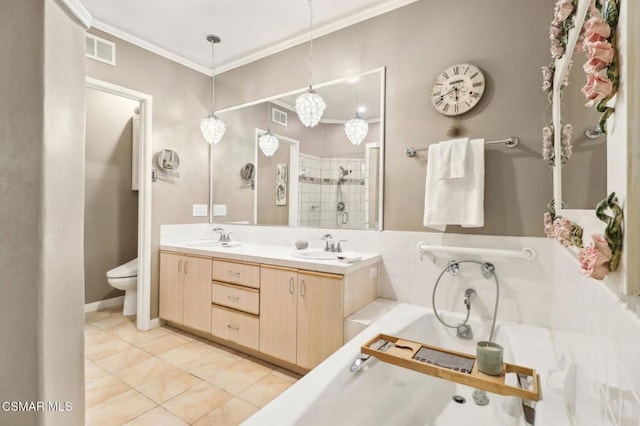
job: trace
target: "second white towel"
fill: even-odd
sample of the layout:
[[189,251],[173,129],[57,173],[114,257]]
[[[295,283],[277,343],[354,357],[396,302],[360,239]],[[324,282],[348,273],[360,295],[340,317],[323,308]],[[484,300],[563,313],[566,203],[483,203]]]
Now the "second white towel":
[[438,180],[438,161],[440,157],[439,144],[434,144],[429,147],[425,195],[424,226],[456,224],[466,227],[484,227],[484,139],[474,139],[469,142],[469,147],[465,164],[465,177],[461,179]]

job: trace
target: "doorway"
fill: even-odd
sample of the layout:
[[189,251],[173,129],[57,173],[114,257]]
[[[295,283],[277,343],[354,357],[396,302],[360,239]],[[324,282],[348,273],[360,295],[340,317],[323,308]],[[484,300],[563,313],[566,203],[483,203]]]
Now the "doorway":
[[151,182],[152,144],[152,96],[144,93],[93,78],[86,77],[86,87],[128,99],[139,103],[139,138],[140,146],[138,160],[132,164],[132,168],[138,170],[133,173],[138,179],[138,206],[137,241],[138,275],[136,321],[137,328],[141,330],[147,330],[151,327],[150,306],[151,254]]

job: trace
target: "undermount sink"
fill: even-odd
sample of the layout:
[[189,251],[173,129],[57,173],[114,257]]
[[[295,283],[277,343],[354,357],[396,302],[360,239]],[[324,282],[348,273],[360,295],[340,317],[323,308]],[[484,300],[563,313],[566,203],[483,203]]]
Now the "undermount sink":
[[228,242],[223,242],[215,240],[199,240],[197,241],[187,242],[186,244],[187,246],[204,248],[209,247],[224,247],[228,248],[235,247],[242,245],[242,243],[234,241]]
[[302,250],[293,252],[292,255],[296,257],[308,259],[319,260],[336,260],[339,253],[331,252],[324,251],[319,249],[314,249],[310,250]]

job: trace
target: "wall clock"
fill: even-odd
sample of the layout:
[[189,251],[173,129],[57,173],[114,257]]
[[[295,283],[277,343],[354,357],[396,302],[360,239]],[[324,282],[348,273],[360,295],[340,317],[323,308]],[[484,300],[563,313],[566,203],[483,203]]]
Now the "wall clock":
[[455,116],[463,114],[475,107],[480,100],[485,90],[485,79],[482,71],[472,64],[464,63],[451,66],[438,74],[432,86],[431,97],[432,104],[437,111],[447,116]]

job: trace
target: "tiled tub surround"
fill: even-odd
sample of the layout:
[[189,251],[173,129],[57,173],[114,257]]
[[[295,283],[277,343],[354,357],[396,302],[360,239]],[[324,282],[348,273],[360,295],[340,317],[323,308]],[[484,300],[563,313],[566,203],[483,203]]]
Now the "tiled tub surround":
[[569,407],[574,411],[577,425],[584,426],[616,425],[621,426],[640,426],[640,318],[632,309],[637,309],[638,297],[622,296],[617,289],[606,282],[601,282],[582,276],[579,271],[579,265],[574,255],[557,244],[552,244],[551,250],[555,263],[553,283],[551,326],[555,339],[556,352],[562,368],[575,363],[575,379],[568,381],[574,383],[575,392],[565,392]]
[[[517,249],[526,246],[537,250],[537,258],[530,262],[484,259],[495,264],[501,287],[498,320],[516,322],[550,328],[554,336],[555,348],[560,367],[576,366],[575,393],[568,388],[564,392],[568,405],[573,409],[577,425],[640,425],[640,350],[640,301],[638,297],[621,296],[614,286],[582,277],[576,258],[555,241],[528,237],[501,237],[389,231],[356,231],[333,229],[262,227],[222,224],[226,231],[234,231],[233,238],[237,240],[271,243],[275,241],[291,247],[298,238],[307,239],[311,247],[320,248],[323,242],[318,239],[324,233],[332,233],[336,238],[350,240],[343,245],[349,250],[381,253],[380,296],[419,305],[431,306],[431,290],[447,258],[437,259],[435,264],[427,255],[420,255],[416,249],[417,241],[426,241],[431,244],[456,245],[508,249]],[[212,235],[210,224],[162,226],[162,238],[167,241],[194,240]],[[472,278],[478,296],[472,304],[472,313],[485,319],[493,312],[494,284],[481,278]],[[443,284],[438,290],[438,309],[463,312],[461,294],[467,286],[458,284]]]
[[299,208],[299,226],[312,226],[332,227],[336,226],[337,183],[340,176],[339,167],[352,171],[345,178],[342,188],[342,199],[345,204],[345,209],[348,213],[348,222],[341,228],[348,229],[362,229],[368,226],[368,211],[365,207],[365,203],[368,199],[368,188],[365,184],[365,159],[330,157],[323,158],[305,154],[300,154],[300,174],[298,178],[300,187]]

